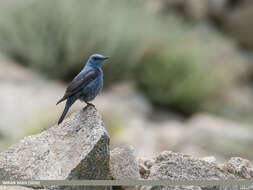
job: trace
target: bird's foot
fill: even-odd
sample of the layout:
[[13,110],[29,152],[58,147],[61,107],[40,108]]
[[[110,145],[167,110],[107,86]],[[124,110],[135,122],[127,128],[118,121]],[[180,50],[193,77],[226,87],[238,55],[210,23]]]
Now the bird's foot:
[[96,109],[95,105],[91,103],[86,102],[87,105],[83,108],[83,110],[87,109],[90,105],[91,106],[95,108]]
[[87,106],[93,106],[95,109],[95,105],[91,103],[87,103]]

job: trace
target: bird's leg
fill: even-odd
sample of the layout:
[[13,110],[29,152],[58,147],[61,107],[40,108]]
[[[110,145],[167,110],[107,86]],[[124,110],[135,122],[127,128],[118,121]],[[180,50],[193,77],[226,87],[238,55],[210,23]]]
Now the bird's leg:
[[95,105],[92,104],[88,102],[85,102],[87,105],[82,109],[85,110],[90,106],[94,107],[95,109]]

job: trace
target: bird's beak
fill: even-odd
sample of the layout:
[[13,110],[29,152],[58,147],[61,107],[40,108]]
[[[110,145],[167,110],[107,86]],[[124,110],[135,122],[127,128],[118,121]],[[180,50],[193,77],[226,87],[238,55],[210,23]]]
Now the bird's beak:
[[103,60],[105,60],[109,59],[109,56],[105,56],[104,58],[103,56]]

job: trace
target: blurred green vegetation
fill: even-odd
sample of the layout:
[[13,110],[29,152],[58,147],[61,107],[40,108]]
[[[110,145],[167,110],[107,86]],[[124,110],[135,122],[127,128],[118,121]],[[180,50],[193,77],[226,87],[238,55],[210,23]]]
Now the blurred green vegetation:
[[[63,0],[48,0],[38,1],[23,0],[17,1],[12,0],[1,3],[0,12],[0,49],[19,62],[43,73],[49,77],[69,81],[80,71],[88,57],[93,53],[100,53],[112,57],[104,66],[105,87],[121,80],[135,80],[138,88],[153,102],[188,114],[203,109],[203,103],[208,101],[211,96],[216,97],[222,87],[234,82],[228,74],[229,72],[220,73],[220,66],[211,63],[215,56],[217,46],[213,46],[213,41],[219,41],[222,37],[212,36],[206,41],[193,34],[191,27],[174,17],[167,17],[149,12],[135,0],[116,0],[94,1],[78,0],[73,1]],[[237,76],[234,71],[231,75]]]
[[[153,44],[150,48],[146,50],[135,70],[135,79],[137,86],[154,104],[180,112],[187,115],[200,111],[209,111],[215,113],[225,113],[221,111],[228,107],[225,103],[232,103],[226,100],[231,89],[236,89],[239,81],[240,81],[245,69],[245,60],[234,51],[232,44],[228,44],[224,37],[216,33],[207,33],[203,40],[203,33],[186,27],[182,26],[180,35],[168,41],[167,44]],[[229,115],[228,110],[224,115]]]
[[211,77],[206,77],[206,73],[204,68],[202,68],[204,64],[198,62],[199,60],[194,57],[194,49],[183,50],[176,47],[169,51],[166,49],[165,51],[161,51],[160,54],[153,54],[154,51],[152,49],[151,53],[144,57],[141,63],[137,69],[136,81],[139,88],[155,103],[162,106],[166,106],[186,114],[189,114],[199,110],[203,102],[213,90],[213,85],[214,79]]
[[146,17],[148,14],[140,12],[137,3],[119,0],[109,1],[92,1],[80,0],[70,1],[66,0],[58,1],[45,0],[41,1],[35,1],[25,0],[21,1],[13,1],[2,3],[6,5],[0,7],[0,49],[23,64],[38,70],[50,77],[71,80],[80,70],[84,65],[89,56],[93,53],[98,53],[110,55],[111,59],[105,68],[106,85],[108,85],[113,81],[120,79],[124,79],[130,72],[129,70],[136,61],[135,52],[141,39],[145,38],[140,30],[142,26],[134,27],[140,25],[145,26],[143,30],[147,31],[147,24],[142,20],[149,19],[151,15]]

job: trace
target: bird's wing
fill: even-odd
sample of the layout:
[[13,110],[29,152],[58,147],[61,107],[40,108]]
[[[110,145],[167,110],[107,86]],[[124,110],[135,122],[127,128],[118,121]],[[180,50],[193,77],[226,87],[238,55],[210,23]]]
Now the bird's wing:
[[64,95],[57,103],[56,105],[65,100],[66,99],[79,91],[97,77],[99,73],[98,70],[94,69],[83,73],[81,73],[71,81],[69,85],[68,85]]

